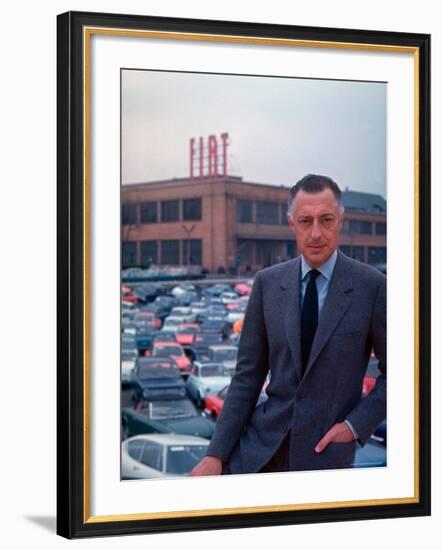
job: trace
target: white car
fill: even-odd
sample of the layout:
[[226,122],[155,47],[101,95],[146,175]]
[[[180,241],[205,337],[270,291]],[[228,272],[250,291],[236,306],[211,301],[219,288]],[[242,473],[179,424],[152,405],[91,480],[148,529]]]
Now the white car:
[[223,304],[227,304],[234,303],[238,301],[238,294],[235,292],[224,292],[221,296],[221,300]]
[[245,314],[244,310],[234,310],[229,312],[226,318],[227,322],[232,324],[238,320],[245,318]]
[[194,362],[194,372],[188,377],[186,385],[187,391],[191,399],[195,401],[198,407],[203,408],[206,396],[217,392],[230,383],[230,372],[223,364],[211,362]]
[[208,360],[214,362],[221,363],[228,368],[231,374],[235,372],[237,361],[238,348],[234,345],[222,344],[215,344],[208,347]]
[[209,442],[209,440],[196,436],[177,434],[144,434],[128,438],[122,442],[121,457],[121,477],[126,480],[135,479],[170,478],[188,475],[199,461],[205,456]]
[[195,285],[186,283],[174,287],[171,291],[171,294],[176,297],[180,297],[189,292],[195,291],[196,290]]
[[132,374],[135,366],[135,360],[129,359],[123,359],[121,362],[121,380],[123,384],[127,384],[131,382],[132,378]]
[[193,313],[190,307],[181,306],[177,306],[172,308],[170,312],[169,316],[173,318],[180,318],[183,323],[191,323],[195,322],[196,318],[196,313]]

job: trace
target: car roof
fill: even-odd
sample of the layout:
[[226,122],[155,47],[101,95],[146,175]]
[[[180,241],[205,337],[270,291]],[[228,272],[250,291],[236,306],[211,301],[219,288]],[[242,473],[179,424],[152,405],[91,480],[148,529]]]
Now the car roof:
[[183,434],[175,434],[142,434],[128,438],[125,442],[129,442],[133,440],[141,439],[145,441],[151,441],[166,445],[180,445],[197,444],[201,445],[204,444],[209,443],[209,440],[201,437]]

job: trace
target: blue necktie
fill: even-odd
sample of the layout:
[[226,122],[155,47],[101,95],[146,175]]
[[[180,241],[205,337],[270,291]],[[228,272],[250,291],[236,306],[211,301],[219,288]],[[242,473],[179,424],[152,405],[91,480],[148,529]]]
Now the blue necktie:
[[316,278],[320,275],[319,271],[312,269],[309,273],[309,279],[304,297],[301,318],[301,342],[302,364],[302,370],[304,374],[308,362],[312,345],[318,322],[318,296],[316,284]]

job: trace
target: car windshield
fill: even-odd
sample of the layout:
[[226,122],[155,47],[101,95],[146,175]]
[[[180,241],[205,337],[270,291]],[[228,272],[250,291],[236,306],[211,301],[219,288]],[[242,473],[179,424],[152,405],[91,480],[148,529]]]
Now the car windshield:
[[212,364],[210,365],[205,365],[200,368],[200,375],[203,377],[224,376],[228,376],[228,372],[224,366],[225,365],[217,364]]
[[175,335],[174,333],[166,332],[162,332],[161,334],[157,335],[154,336],[154,340],[157,341],[175,341]]
[[233,348],[229,349],[224,349],[214,350],[214,356],[217,360],[221,361],[228,360],[235,360],[237,357],[237,349]]
[[181,324],[182,323],[182,319],[176,317],[182,317],[182,315],[180,314],[174,314],[174,317],[176,318],[170,318],[170,317],[165,320],[164,326],[176,326]]
[[152,320],[154,319],[154,315],[153,312],[142,312],[136,314],[135,317],[136,320]]
[[189,474],[197,463],[204,457],[207,450],[207,445],[170,445],[167,450],[166,469],[167,473],[172,474],[184,475]]
[[154,349],[154,355],[158,357],[183,356],[183,350],[180,346],[176,346],[170,345],[172,346],[156,346]]
[[167,362],[163,363],[160,362],[156,363],[142,364],[138,366],[137,373],[138,376],[141,380],[153,378],[172,377],[180,376],[177,366]]
[[199,330],[197,327],[188,327],[181,329],[176,333],[181,334],[195,334],[200,331]]
[[147,410],[144,411],[148,417],[154,420],[197,417],[198,414],[192,402],[186,399],[174,400],[154,401],[147,404]]

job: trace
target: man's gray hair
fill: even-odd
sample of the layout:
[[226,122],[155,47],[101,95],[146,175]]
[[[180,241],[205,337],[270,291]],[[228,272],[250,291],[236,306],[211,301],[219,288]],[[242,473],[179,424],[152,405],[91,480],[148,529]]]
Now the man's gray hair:
[[288,213],[292,213],[295,198],[298,192],[302,190],[307,193],[319,193],[329,188],[332,191],[337,203],[339,209],[343,214],[344,208],[342,200],[342,193],[339,187],[333,179],[327,176],[312,174],[308,174],[300,180],[290,189],[288,201]]

